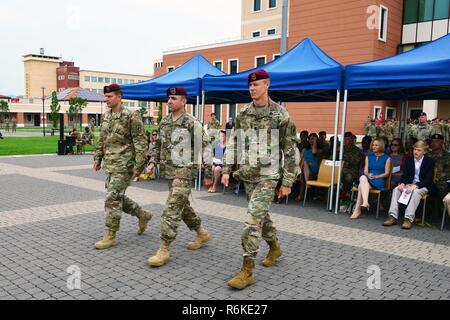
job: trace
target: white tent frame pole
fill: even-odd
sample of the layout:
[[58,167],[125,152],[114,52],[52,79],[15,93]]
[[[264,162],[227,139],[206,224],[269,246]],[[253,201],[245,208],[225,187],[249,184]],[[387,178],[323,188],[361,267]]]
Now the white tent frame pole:
[[347,114],[348,102],[348,90],[345,90],[344,95],[344,103],[342,119],[342,128],[340,152],[339,161],[339,167],[338,180],[336,188],[336,197],[335,210],[335,214],[338,214],[339,208],[340,187],[342,171],[342,166],[344,147],[344,138],[346,127]]
[[340,90],[337,90],[336,106],[335,115],[335,125],[334,136],[333,151],[333,155],[332,159],[333,163],[331,179],[331,184],[329,197],[326,201],[330,204],[328,209],[331,213],[333,206],[333,200],[332,202],[334,191],[334,181],[335,171],[336,153],[337,149],[338,129],[339,124],[340,102]]

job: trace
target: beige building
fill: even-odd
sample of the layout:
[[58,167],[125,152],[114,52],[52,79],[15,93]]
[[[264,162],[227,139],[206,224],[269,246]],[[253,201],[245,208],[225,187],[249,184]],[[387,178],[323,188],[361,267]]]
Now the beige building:
[[263,37],[277,34],[281,34],[282,18],[282,4],[283,0],[243,0],[242,3],[241,26],[241,38],[245,39],[259,37]]
[[23,56],[24,68],[24,81],[25,87],[24,96],[27,98],[37,98],[42,97],[42,87],[45,87],[45,93],[57,91],[57,83],[56,70],[62,61],[61,57],[50,56],[34,54],[28,54]]
[[[115,83],[122,85],[137,83],[151,79],[151,75],[138,75],[118,73],[105,72],[101,71],[85,70],[80,70],[80,87],[95,92],[99,94],[103,94],[103,87],[110,84]],[[148,106],[148,102],[140,102],[134,101],[124,100],[124,105],[131,108],[135,107]]]

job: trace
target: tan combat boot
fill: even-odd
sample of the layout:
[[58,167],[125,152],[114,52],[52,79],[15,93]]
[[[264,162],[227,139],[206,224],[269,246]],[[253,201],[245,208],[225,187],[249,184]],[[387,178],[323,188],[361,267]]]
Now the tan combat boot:
[[108,230],[106,234],[104,235],[103,239],[95,243],[95,248],[100,250],[103,249],[107,249],[111,247],[116,245],[118,242],[116,236],[116,231]]
[[170,255],[169,248],[169,242],[163,240],[159,249],[156,254],[148,259],[147,262],[150,266],[154,267],[158,267],[163,265],[169,262]]
[[243,289],[252,284],[256,281],[253,275],[253,270],[255,266],[255,263],[253,259],[249,257],[244,257],[243,265],[240,272],[233,278],[232,279],[228,281],[228,285],[234,288],[239,289]]
[[139,224],[138,232],[137,233],[138,235],[142,235],[145,231],[147,227],[148,223],[151,219],[153,215],[151,212],[141,209],[140,213],[137,216],[139,220],[138,224]]
[[262,266],[269,267],[274,265],[278,257],[280,257],[282,254],[281,248],[279,243],[278,240],[274,240],[276,241],[266,241],[269,245],[270,249],[266,257],[262,262]]
[[191,250],[196,250],[202,247],[203,245],[204,244],[212,239],[207,230],[200,226],[197,230],[197,238],[193,241],[188,243],[188,244],[187,248]]

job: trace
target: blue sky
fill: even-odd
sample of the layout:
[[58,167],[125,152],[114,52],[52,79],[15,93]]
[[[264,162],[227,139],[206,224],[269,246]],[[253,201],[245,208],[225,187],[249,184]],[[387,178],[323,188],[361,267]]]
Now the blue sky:
[[116,72],[143,74],[153,73],[153,60],[162,57],[162,51],[172,48],[236,37],[240,36],[241,0],[126,0],[74,0],[70,1],[44,0],[37,1],[25,0],[1,0],[0,5],[1,18],[0,23],[1,46],[0,55],[0,94],[23,95],[24,88],[22,55],[30,53],[39,53],[39,48],[45,48],[45,54],[61,56],[66,60],[74,61],[79,68]]

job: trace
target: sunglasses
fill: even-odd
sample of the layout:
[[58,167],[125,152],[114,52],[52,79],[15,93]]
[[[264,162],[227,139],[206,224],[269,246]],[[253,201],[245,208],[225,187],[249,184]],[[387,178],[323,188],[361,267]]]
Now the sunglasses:
[[391,144],[391,146],[399,146],[399,144]]
[[157,134],[152,134],[152,136],[157,136]]

